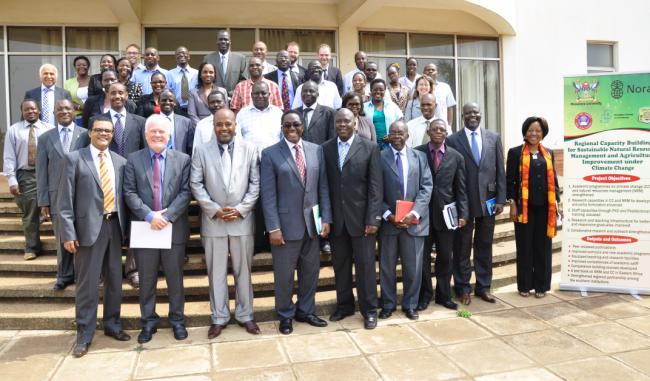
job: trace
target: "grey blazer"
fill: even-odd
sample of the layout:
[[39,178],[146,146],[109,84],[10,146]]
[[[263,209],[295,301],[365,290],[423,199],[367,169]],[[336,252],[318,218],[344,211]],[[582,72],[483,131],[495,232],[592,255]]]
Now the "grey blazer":
[[[100,179],[91,155],[89,146],[71,152],[64,156],[63,174],[58,197],[59,220],[63,242],[78,240],[81,246],[91,246],[95,243],[102,227],[103,209],[103,195]],[[126,216],[126,209],[121,191],[126,160],[116,153],[111,151],[110,153],[115,173],[116,204],[123,240],[125,236],[127,223]]]
[[[42,93],[41,86],[28,90],[25,94],[24,99],[33,99],[38,102],[39,109],[43,110],[42,109]],[[55,104],[51,105],[54,111],[55,109],[56,102],[62,99],[67,99],[72,101],[72,98],[70,92],[60,87],[55,86],[54,99],[54,103]],[[52,121],[56,120],[55,117],[55,111],[51,117]],[[42,113],[39,117],[42,121]]]
[[469,207],[469,218],[488,216],[485,201],[496,197],[496,204],[505,204],[506,198],[506,181],[503,149],[500,136],[493,132],[480,128],[482,147],[481,158],[478,166],[474,160],[464,128],[447,138],[446,144],[460,152],[463,156],[465,162],[467,191]]
[[[37,185],[37,198],[39,207],[49,207],[52,215],[57,215],[57,198],[60,181],[63,173],[63,160],[65,155],[63,147],[60,140],[59,131],[56,126],[38,137],[37,163],[36,167]],[[70,138],[70,151],[74,151],[89,145],[89,137],[86,129],[72,124],[72,134]]]
[[194,137],[195,125],[190,119],[181,115],[174,114],[174,149],[184,153],[190,155],[192,154],[192,150]]
[[[399,185],[399,177],[392,149],[388,147],[381,152],[383,180],[383,212],[390,210],[394,215],[396,208],[396,201],[403,199],[414,202],[413,208],[420,216],[419,224],[412,225],[407,230],[410,235],[415,236],[427,236],[429,232],[429,204],[433,188],[433,184],[427,158],[422,152],[413,150],[409,147],[405,147],[409,168],[407,182],[407,192],[406,197],[402,198],[402,192]],[[385,220],[380,229],[380,234],[391,235],[396,235],[402,231]]]
[[303,183],[292,155],[285,139],[281,141],[263,150],[261,160],[261,194],[266,230],[270,232],[277,229],[281,229],[284,240],[299,240],[303,238],[305,231],[313,239],[316,235],[316,231],[312,209],[314,205],[319,205],[322,223],[332,223],[332,218],[325,162],[322,147],[306,141],[302,141],[306,165],[306,184]]
[[245,78],[244,74],[246,71],[246,58],[241,54],[230,51],[228,58],[226,78],[224,79],[222,73],[222,69],[220,55],[218,51],[215,51],[205,56],[203,62],[212,64],[215,68],[216,83],[217,85],[226,89],[230,98],[236,85],[236,84]]
[[[222,159],[216,138],[214,138],[207,143],[196,147],[192,160],[192,166],[190,184],[194,197],[198,202],[202,209],[201,226],[201,236],[206,237],[217,237],[254,235],[255,217],[253,210],[259,196],[260,185],[259,170],[259,155],[256,146],[246,142],[242,139],[236,138],[234,142],[231,163],[231,174],[228,188],[224,182],[222,167]],[[235,207],[244,218],[228,222],[212,218],[221,207]]]
[[[164,215],[172,224],[172,244],[185,244],[189,237],[189,231],[188,208],[191,197],[189,182],[191,165],[189,156],[176,150],[166,150],[165,168],[163,177],[162,200],[161,208],[168,210]],[[153,172],[149,148],[129,154],[124,173],[123,193],[126,204],[130,210],[133,217],[140,221],[144,221],[148,213],[152,212],[153,206]]]

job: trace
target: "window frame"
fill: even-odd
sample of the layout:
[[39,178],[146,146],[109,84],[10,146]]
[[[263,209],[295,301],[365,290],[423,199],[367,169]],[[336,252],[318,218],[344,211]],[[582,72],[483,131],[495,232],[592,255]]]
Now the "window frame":
[[[618,71],[618,66],[617,51],[618,43],[614,41],[608,41],[586,40],[586,67],[587,73],[614,73]],[[599,45],[611,47],[611,52],[612,66],[591,66],[589,63],[589,49],[590,45]]]

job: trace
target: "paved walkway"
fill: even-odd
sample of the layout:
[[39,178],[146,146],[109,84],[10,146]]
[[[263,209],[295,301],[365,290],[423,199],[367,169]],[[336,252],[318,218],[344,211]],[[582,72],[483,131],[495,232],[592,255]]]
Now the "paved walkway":
[[168,329],[159,331],[150,343],[140,346],[135,340],[136,332],[131,332],[133,339],[127,343],[117,342],[98,333],[86,357],[74,359],[70,354],[74,339],[74,331],[0,331],[0,380],[75,380],[86,374],[93,380],[142,380],[146,379],[185,380],[456,380],[626,380],[650,380],[650,296],[637,299],[627,295],[591,294],[583,297],[579,293],[559,292],[556,286],[545,299],[521,298],[512,286],[495,291],[499,301],[494,305],[474,299],[468,309],[473,314],[467,319],[436,306],[422,313],[418,322],[410,322],[400,312],[387,320],[381,320],[378,329],[365,331],[359,314],[321,330],[296,322],[294,335],[279,335],[274,322],[260,324],[262,335],[252,336],[236,325],[230,325],[216,340],[207,340],[207,327],[189,329],[189,339],[176,342]]

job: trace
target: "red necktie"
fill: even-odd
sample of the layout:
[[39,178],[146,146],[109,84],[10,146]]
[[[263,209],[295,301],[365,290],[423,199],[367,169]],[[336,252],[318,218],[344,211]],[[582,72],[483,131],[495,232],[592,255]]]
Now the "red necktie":
[[153,207],[154,211],[158,211],[162,209],[161,204],[161,178],[160,157],[160,153],[154,154],[153,169]]
[[435,170],[438,170],[440,166],[442,159],[442,151],[440,150],[436,150],[435,153],[434,166],[435,164]]
[[284,108],[284,112],[290,109],[290,99],[288,85],[287,76],[287,72],[285,71],[282,75],[282,90],[281,95]]
[[306,181],[306,173],[305,162],[303,156],[301,152],[301,148],[298,144],[294,145],[295,153],[295,159],[296,165],[300,174],[301,178],[304,184]]

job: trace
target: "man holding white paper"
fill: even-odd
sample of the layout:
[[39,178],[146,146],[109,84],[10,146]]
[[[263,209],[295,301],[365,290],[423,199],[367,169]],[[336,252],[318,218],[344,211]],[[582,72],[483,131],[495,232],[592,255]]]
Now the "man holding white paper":
[[[171,241],[168,245],[169,249],[139,248],[134,249],[140,278],[140,291],[139,295],[142,329],[138,337],[138,343],[145,343],[151,340],[160,318],[155,311],[155,301],[158,270],[161,263],[165,275],[168,288],[169,306],[169,320],[175,339],[184,340],[188,335],[184,323],[183,267],[186,243],[189,237],[188,207],[191,197],[191,191],[189,187],[191,163],[189,156],[179,151],[167,149],[172,123],[162,115],[154,114],[148,118],[145,124],[145,139],[148,147],[129,155],[125,169],[123,191],[125,201],[135,219],[148,222],[153,234],[172,225]],[[132,245],[137,246],[138,237],[132,235],[131,240]]]
[[[429,205],[430,225],[430,232],[425,241],[424,248],[430,248],[435,242],[436,252],[435,268],[436,276],[435,303],[452,310],[457,309],[457,304],[451,300],[450,284],[452,272],[452,255],[454,231],[447,225],[443,214],[452,202],[457,215],[457,220],[452,222],[454,226],[462,228],[465,224],[469,216],[465,179],[465,166],[463,157],[459,152],[445,144],[447,133],[447,123],[441,119],[435,119],[427,127],[425,132],[431,140],[427,143],[414,148],[424,153],[427,157],[433,181],[435,185]],[[423,256],[422,284],[419,295],[417,310],[421,311],[426,309],[434,295],[431,270],[431,256],[427,251]]]

